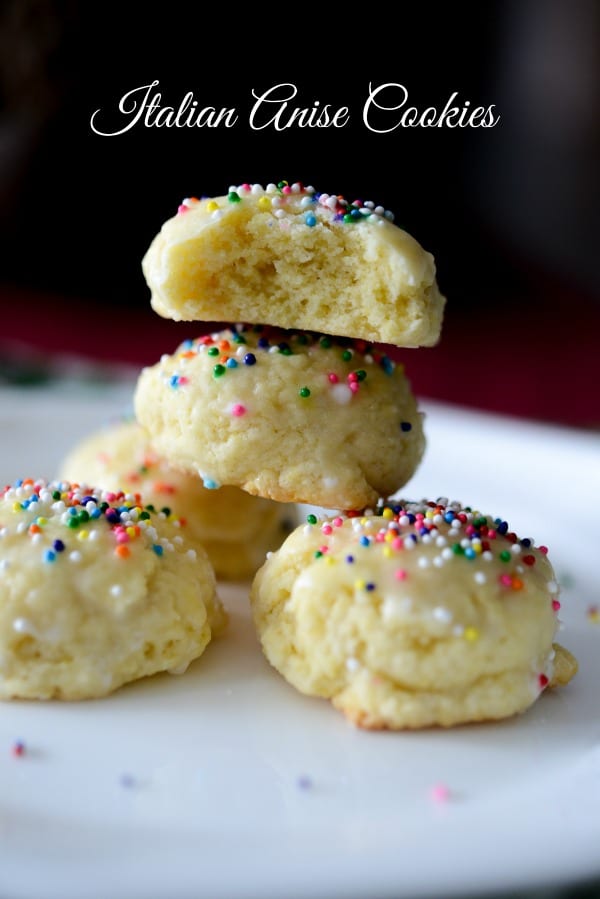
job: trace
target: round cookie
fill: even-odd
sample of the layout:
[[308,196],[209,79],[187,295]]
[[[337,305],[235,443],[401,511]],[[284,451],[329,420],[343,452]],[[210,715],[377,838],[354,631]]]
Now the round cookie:
[[263,563],[267,552],[277,549],[297,520],[296,507],[252,496],[236,487],[224,487],[218,491],[206,489],[198,477],[170,467],[152,448],[147,433],[134,421],[114,423],[89,435],[74,447],[63,462],[59,476],[65,479],[102,485],[105,489],[141,492],[146,503],[151,503],[158,509],[171,508],[186,522],[185,531],[187,538],[204,546],[218,578],[225,580],[241,580],[251,578]]
[[155,312],[175,320],[242,321],[269,324],[288,329],[315,329],[333,334],[408,347],[431,346],[439,340],[445,301],[437,286],[434,259],[411,235],[393,224],[393,214],[369,201],[348,202],[342,196],[316,192],[313,188],[281,181],[278,185],[243,184],[231,187],[228,195],[209,199],[185,199],[177,215],[166,222],[148,250],[142,264]]
[[136,417],[149,433],[158,452],[173,466],[200,474],[206,487],[236,486],[258,496],[285,502],[307,503],[342,509],[360,509],[397,490],[413,475],[425,448],[421,417],[402,368],[362,341],[340,340],[308,332],[283,332],[258,326],[239,326],[183,343],[173,356],[164,356],[159,363],[141,372],[135,395]]
[[547,686],[568,682],[578,667],[573,657],[552,641],[557,628],[558,586],[545,549],[510,532],[507,523],[445,500],[434,502],[389,502],[363,517],[336,516],[297,528],[257,573],[251,597],[255,625],[267,660],[300,692],[330,699],[353,723],[366,728],[417,728],[503,718],[526,710]]
[[110,492],[63,482],[25,479],[0,492],[0,698],[77,700],[104,696],[130,681],[162,671],[180,673],[204,651],[213,634],[222,631],[227,616],[216,594],[214,572],[203,549],[184,541],[178,520],[144,507],[138,495]]

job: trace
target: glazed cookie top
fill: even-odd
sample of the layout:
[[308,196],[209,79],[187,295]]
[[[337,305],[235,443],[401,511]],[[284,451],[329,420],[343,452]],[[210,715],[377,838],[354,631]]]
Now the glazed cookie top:
[[[266,355],[287,357],[304,356],[319,363],[319,369],[330,367],[327,377],[333,402],[345,406],[360,390],[370,371],[376,369],[388,376],[401,375],[405,369],[382,350],[361,339],[338,338],[314,331],[290,331],[270,326],[239,324],[222,330],[183,341],[172,356],[164,355],[161,361],[179,361],[182,374],[171,374],[168,385],[175,390],[186,387],[190,382],[185,374],[186,364],[197,356],[205,356],[212,360],[212,378],[218,380],[240,367],[257,371]],[[307,399],[311,394],[310,388],[298,383],[298,397]],[[239,417],[245,413],[241,408],[230,409],[232,415]],[[402,430],[411,430],[408,422]]]
[[168,507],[159,509],[152,505],[144,505],[140,494],[98,489],[65,481],[25,478],[0,490],[0,569],[6,577],[17,563],[50,571],[65,565],[74,566],[103,554],[107,559],[116,560],[124,567],[116,568],[127,578],[127,564],[139,561],[146,553],[159,560],[172,552],[194,562],[203,550],[184,541],[184,521],[174,517]]
[[[532,539],[518,537],[505,520],[486,515],[468,506],[441,498],[435,501],[381,501],[374,510],[368,510],[363,514],[342,515],[320,522],[314,513],[309,514],[307,524],[302,530],[302,536],[320,544],[314,551],[315,560],[334,557],[345,565],[366,565],[374,550],[378,557],[372,564],[382,563],[382,571],[390,574],[393,582],[400,583],[407,580],[409,573],[425,572],[429,569],[456,568],[456,562],[461,565],[461,574],[467,574],[477,585],[496,584],[504,590],[517,593],[527,589],[527,583],[532,580],[547,590],[549,604],[555,612],[561,607],[558,598],[559,589],[544,545],[536,546]],[[364,587],[370,591],[380,588],[382,584],[370,583]],[[438,608],[437,618],[444,618]]]
[[214,571],[202,546],[186,541],[179,533],[184,524],[166,510],[144,505],[139,495],[98,489],[71,482],[26,478],[0,491],[0,699],[19,697],[33,699],[84,699],[106,695],[125,683],[160,671],[183,672],[192,661],[201,655],[211,638],[225,628],[228,617],[217,595]]
[[[505,520],[485,515],[474,509],[442,498],[436,501],[406,502],[381,502],[373,514],[341,515],[321,521],[311,513],[305,526],[297,529],[285,542],[282,549],[288,556],[302,553],[302,571],[298,570],[304,589],[310,582],[332,584],[342,575],[353,582],[356,602],[377,603],[383,621],[426,624],[431,636],[459,638],[472,646],[490,637],[490,623],[495,617],[483,612],[482,597],[490,604],[498,603],[498,616],[515,615],[525,623],[528,605],[533,603],[539,638],[550,648],[559,608],[559,588],[544,545],[536,546],[532,539],[518,537]],[[548,684],[551,668],[538,671],[540,688]]]
[[394,223],[394,213],[369,200],[365,201],[358,199],[351,202],[339,194],[320,193],[311,186],[305,186],[300,182],[289,183],[282,181],[264,186],[257,183],[251,184],[231,185],[227,194],[219,197],[199,199],[195,197],[184,198],[178,209],[178,215],[194,209],[204,209],[214,221],[221,219],[227,211],[228,207],[244,201],[254,204],[261,211],[269,213],[280,222],[285,222],[287,227],[301,225],[311,228],[318,224],[333,225],[341,224],[348,225],[366,223],[382,225],[386,222]]
[[251,596],[254,618],[265,654],[272,665],[302,692],[330,698],[349,718],[364,727],[421,727],[500,718],[523,711],[549,686],[566,683],[577,671],[576,659],[553,642],[558,623],[559,588],[545,548],[515,534],[505,520],[482,514],[473,508],[443,500],[381,503],[376,510],[353,516],[336,515],[319,520],[313,513],[262,566],[255,579]]
[[[171,552],[183,543],[183,537],[175,543],[159,540],[156,528],[157,522],[170,520],[173,527],[180,527],[182,522],[172,516],[169,508],[158,510],[153,505],[143,506],[140,494],[100,489],[68,481],[47,481],[43,478],[22,478],[0,489],[0,537],[4,540],[27,532],[32,544],[41,546],[41,556],[45,562],[54,562],[66,551],[72,550],[77,553],[82,544],[89,540],[94,543],[107,537],[106,548],[113,547],[115,555],[128,559],[133,545],[152,550],[157,556],[161,556],[167,543]],[[47,539],[51,527],[53,536],[58,527],[64,539],[55,538],[50,546]],[[195,549],[188,551],[195,555]]]
[[177,215],[165,223],[143,259],[143,269],[152,294],[152,305],[159,314],[179,320],[246,321],[270,324],[285,328],[318,328],[329,333],[407,346],[434,345],[439,338],[445,300],[437,288],[434,259],[410,234],[393,224],[394,214],[371,201],[349,201],[342,196],[318,192],[312,187],[283,181],[266,185],[244,183],[231,186],[227,195],[211,198],[186,198],[179,206]]

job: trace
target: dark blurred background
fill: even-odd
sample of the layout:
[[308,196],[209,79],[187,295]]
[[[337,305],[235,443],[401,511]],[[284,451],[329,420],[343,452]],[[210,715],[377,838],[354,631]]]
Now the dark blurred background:
[[[346,6],[330,22],[318,8],[281,9],[275,19],[252,8],[212,10],[210,24],[200,8],[174,3],[142,16],[131,7],[39,0],[6,0],[0,7],[0,287],[4,303],[0,340],[4,346],[89,355],[138,365],[151,362],[199,327],[165,322],[152,313],[139,262],[152,238],[184,196],[222,194],[231,183],[300,180],[320,190],[379,202],[436,257],[439,282],[448,299],[443,338],[434,350],[394,351],[405,360],[418,394],[507,413],[587,426],[600,424],[600,403],[593,387],[600,325],[599,196],[600,5],[594,0],[522,0],[468,4],[397,4],[392,21],[376,8],[357,7],[356,19]],[[118,126],[117,105],[123,93],[159,78],[163,103],[177,107],[187,90],[203,105],[237,107],[241,122],[233,129],[135,128],[117,137],[99,137],[90,130],[90,114],[101,107],[103,124]],[[367,131],[360,116],[370,83],[405,84],[411,106],[442,108],[455,90],[458,102],[495,107],[502,119],[495,128],[399,128],[385,135]],[[344,128],[251,131],[247,124],[253,89],[260,91],[280,82],[296,83],[299,105],[350,106],[353,121]]]

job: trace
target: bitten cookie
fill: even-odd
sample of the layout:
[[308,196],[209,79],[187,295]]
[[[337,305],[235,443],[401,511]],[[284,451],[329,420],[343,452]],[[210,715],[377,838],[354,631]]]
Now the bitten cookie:
[[214,633],[223,630],[227,616],[216,594],[214,573],[202,548],[185,541],[175,518],[145,508],[138,497],[65,483],[26,479],[0,492],[0,698],[77,700],[104,696],[127,682],[162,671],[180,673],[203,652]]
[[165,223],[143,258],[143,269],[151,294],[152,306],[160,315],[178,320],[192,320],[265,323],[288,329],[315,329],[332,334],[409,347],[434,345],[439,339],[445,301],[437,286],[434,259],[412,236],[392,223],[393,215],[371,202],[349,202],[342,197],[317,192],[311,187],[283,182],[277,185],[244,184],[230,188],[228,195],[209,199],[185,199],[176,216]]
[[266,658],[300,692],[329,699],[353,722],[364,728],[404,729],[498,719],[519,713],[531,706],[547,686],[566,682],[576,673],[577,661],[553,641],[557,626],[559,588],[545,549],[509,531],[508,523],[443,500],[384,504],[377,513],[353,518],[340,516],[300,526],[269,559],[255,577],[251,598],[255,624]]
[[277,549],[297,521],[296,507],[255,497],[235,487],[224,487],[221,491],[207,490],[197,476],[179,471],[169,466],[154,450],[145,431],[135,421],[115,423],[91,434],[75,446],[64,461],[60,473],[61,478],[78,482],[99,484],[106,489],[141,493],[146,503],[150,503],[160,510],[166,508],[185,520],[186,538],[204,546],[217,576],[225,580],[239,580],[251,578],[263,563],[267,552]]
[[173,356],[164,356],[158,364],[141,371],[134,402],[137,419],[148,431],[158,452],[173,466],[200,474],[206,487],[235,486],[262,497],[285,502],[309,503],[348,510],[362,508],[397,490],[413,475],[424,450],[422,420],[402,368],[361,341],[342,341],[307,332],[283,332],[261,327],[240,326],[184,342]]

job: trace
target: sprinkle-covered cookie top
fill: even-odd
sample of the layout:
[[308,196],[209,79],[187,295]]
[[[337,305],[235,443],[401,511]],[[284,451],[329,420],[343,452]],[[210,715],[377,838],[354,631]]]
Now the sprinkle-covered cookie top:
[[[537,568],[543,568],[546,575],[551,570],[545,545],[537,546],[531,538],[519,538],[503,518],[493,518],[467,506],[441,498],[435,501],[381,501],[375,510],[353,512],[320,521],[314,513],[308,515],[305,534],[317,536],[320,544],[314,552],[315,559],[343,560],[338,551],[344,549],[343,564],[350,565],[356,563],[359,553],[364,560],[373,552],[397,565],[394,576],[397,581],[404,581],[408,575],[404,562],[410,558],[411,568],[428,569],[459,563],[472,572],[474,582],[481,585],[494,579],[502,589],[519,592],[524,589],[526,576]],[[552,575],[545,580],[555,612],[561,607],[558,599],[559,587]],[[376,584],[367,584],[365,589],[374,590]]]
[[[296,366],[290,363],[290,378],[296,378],[294,394],[295,402],[303,405],[308,415],[312,408],[310,401],[320,397],[339,407],[358,400],[376,378],[396,376],[403,377],[403,366],[397,364],[384,352],[371,343],[360,339],[338,338],[316,332],[288,331],[268,326],[239,324],[223,330],[184,341],[172,356],[164,356],[161,363],[164,369],[162,381],[170,390],[181,393],[201,380],[204,384],[217,381],[221,387],[235,388],[238,392],[234,401],[227,399],[226,412],[229,417],[249,419],[256,408],[255,381],[265,376],[265,364],[273,368],[274,356],[281,361],[301,355],[311,359],[310,371],[298,376]],[[415,422],[403,417],[398,426],[404,438],[409,439]],[[198,362],[209,362],[199,369]],[[420,440],[420,429],[416,429],[416,437]],[[211,478],[204,486],[212,487]]]
[[[0,570],[6,570],[11,563],[3,557],[2,546],[27,541],[32,551],[31,558],[46,564],[76,563],[82,561],[82,550],[88,545],[102,543],[102,548],[121,560],[127,560],[138,549],[148,550],[160,558],[165,552],[184,551],[183,539],[177,532],[185,522],[173,516],[168,506],[158,510],[153,504],[145,505],[139,494],[103,490],[65,481],[25,478],[0,490]],[[186,554],[191,558],[196,556],[195,550],[189,549]],[[165,528],[166,521],[172,526]]]
[[216,219],[220,218],[226,208],[232,204],[254,203],[260,211],[271,214],[283,224],[294,222],[300,222],[310,228],[316,226],[320,222],[354,225],[367,222],[371,224],[382,224],[395,221],[392,212],[370,200],[357,199],[350,201],[341,195],[318,192],[311,186],[305,186],[300,182],[281,181],[265,185],[245,183],[238,185],[231,185],[226,195],[215,198],[203,198],[189,197],[184,199],[178,208],[178,214],[184,214],[190,210],[201,206]]
[[[435,646],[454,641],[482,654],[494,668],[494,652],[497,656],[515,639],[533,647],[531,665],[523,665],[523,674],[535,692],[544,689],[551,681],[553,652],[550,644],[558,624],[559,588],[544,545],[536,545],[530,537],[519,537],[504,518],[488,516],[471,507],[442,498],[434,501],[383,501],[374,509],[321,518],[312,512],[269,562],[280,567],[289,553],[296,559],[299,552],[307,562],[297,579],[292,606],[296,611],[310,591],[323,590],[334,605],[342,593],[356,609],[373,610],[380,625],[410,642],[418,632],[433,654]],[[549,654],[542,660],[537,656],[538,635],[546,633]]]
[[[315,332],[301,331],[289,331],[268,326],[240,324],[193,339],[187,339],[178,347],[173,357],[162,357],[182,364],[181,374],[170,375],[170,386],[175,389],[185,387],[190,381],[184,372],[186,362],[200,356],[208,358],[212,364],[212,377],[219,379],[231,372],[260,365],[267,357],[275,355],[285,357],[300,355],[312,357],[318,365],[328,360],[331,370],[327,375],[330,385],[339,392],[343,389],[350,396],[357,393],[373,367],[381,369],[386,375],[392,375],[396,369],[402,374],[403,368],[399,366],[384,352],[369,342],[359,339],[339,338]],[[304,399],[310,395],[310,388],[299,388]]]
[[577,670],[576,660],[568,661],[554,644],[558,623],[558,588],[544,546],[536,546],[531,538],[517,536],[506,520],[442,498],[415,502],[389,500],[363,513],[336,515],[311,514],[260,569],[250,594],[254,620],[267,660],[303,693],[329,698],[353,720],[360,722],[368,714],[368,727],[410,728],[500,718],[525,710],[548,686],[567,682]]

